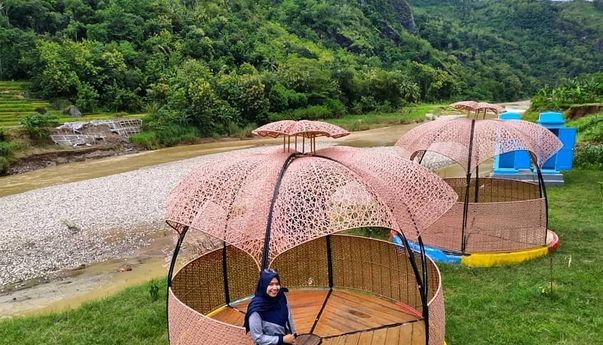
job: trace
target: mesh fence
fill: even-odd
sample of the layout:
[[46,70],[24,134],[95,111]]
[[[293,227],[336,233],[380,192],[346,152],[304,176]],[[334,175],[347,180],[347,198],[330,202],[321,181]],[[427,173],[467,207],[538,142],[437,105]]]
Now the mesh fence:
[[[232,325],[209,318],[205,315],[225,305],[225,291],[223,283],[222,249],[218,249],[188,263],[174,276],[169,297],[170,344],[251,344],[241,325]],[[330,240],[334,289],[357,290],[407,305],[420,312],[422,305],[414,273],[407,255],[390,242],[346,235],[331,235]],[[323,237],[308,242],[283,253],[275,259],[273,267],[278,270],[288,288],[329,288],[328,271],[327,238]],[[227,252],[227,261],[230,295],[232,300],[247,297],[254,291],[258,273],[257,266],[251,256],[229,245]],[[430,344],[442,345],[444,337],[444,312],[442,292],[439,272],[434,264],[428,261],[430,320]]]
[[[521,250],[546,245],[546,208],[545,199],[540,197],[538,185],[526,182],[498,179],[478,178],[477,201],[475,191],[476,179],[471,180],[465,238],[466,243],[465,252],[500,252]],[[459,195],[459,201],[443,216],[434,223],[422,236],[425,243],[429,245],[452,251],[462,251],[462,227],[466,180],[462,178],[445,179]]]

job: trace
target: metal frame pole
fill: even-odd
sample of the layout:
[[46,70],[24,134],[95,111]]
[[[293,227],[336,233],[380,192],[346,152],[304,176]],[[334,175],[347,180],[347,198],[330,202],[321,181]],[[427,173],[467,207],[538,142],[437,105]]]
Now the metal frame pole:
[[168,340],[169,338],[169,331],[170,333],[169,324],[169,291],[172,285],[172,281],[173,273],[177,259],[182,243],[189,228],[188,226],[185,226],[180,233],[176,246],[173,253],[167,278],[166,301],[166,318],[167,322]]
[[545,228],[544,245],[548,244],[547,243],[548,225],[549,220],[548,199],[546,187],[540,167],[533,153],[531,153],[532,159],[534,162],[537,172],[539,183],[539,194],[541,198],[544,197],[545,205]]
[[475,119],[473,119],[471,123],[470,137],[468,155],[468,163],[466,168],[467,173],[466,178],[466,188],[464,204],[462,226],[461,233],[462,237],[461,242],[461,252],[465,255],[466,243],[466,231],[468,219],[469,199],[470,182],[472,170],[471,167],[474,135],[475,125]]

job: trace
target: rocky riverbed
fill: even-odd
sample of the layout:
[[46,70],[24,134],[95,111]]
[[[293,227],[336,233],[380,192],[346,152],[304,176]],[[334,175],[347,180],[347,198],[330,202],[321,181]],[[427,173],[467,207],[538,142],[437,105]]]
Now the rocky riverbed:
[[218,155],[207,155],[99,178],[53,186],[0,198],[0,288],[37,278],[52,276],[57,271],[76,268],[94,262],[104,261],[111,258],[125,257],[147,244],[156,233],[166,231],[163,203],[167,195],[181,178],[195,166],[204,161],[215,159]]

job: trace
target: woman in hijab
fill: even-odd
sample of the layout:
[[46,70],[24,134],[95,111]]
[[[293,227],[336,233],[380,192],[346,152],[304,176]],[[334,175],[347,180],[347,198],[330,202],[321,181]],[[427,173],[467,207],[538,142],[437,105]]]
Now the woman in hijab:
[[254,296],[248,307],[245,317],[245,321],[244,325],[247,333],[249,332],[254,342],[258,345],[271,345],[294,344],[296,335],[291,312],[285,294],[289,290],[282,288],[279,275],[274,270],[262,270]]

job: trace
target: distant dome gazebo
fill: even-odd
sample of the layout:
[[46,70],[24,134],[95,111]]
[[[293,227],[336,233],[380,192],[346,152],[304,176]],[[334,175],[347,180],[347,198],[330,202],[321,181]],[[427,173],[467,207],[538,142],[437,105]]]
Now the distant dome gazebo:
[[[402,156],[423,163],[430,157],[440,161],[444,158],[459,165],[467,175],[460,178],[445,178],[446,182],[457,191],[459,199],[454,207],[429,227],[423,238],[425,244],[458,255],[493,253],[506,253],[530,250],[535,250],[531,255],[539,255],[547,252],[547,248],[557,241],[556,235],[548,229],[548,199],[540,168],[562,145],[556,136],[542,126],[521,120],[481,120],[459,118],[450,120],[440,119],[415,127],[400,138],[395,145]],[[479,176],[479,165],[497,155],[524,149],[529,152],[535,172],[536,183]]]
[[[367,344],[377,343],[369,339],[383,339],[386,343],[443,345],[444,339],[444,307],[440,276],[437,266],[423,254],[400,248],[386,241],[349,235],[341,232],[350,229],[368,227],[392,229],[405,239],[406,232],[418,236],[453,205],[457,197],[453,190],[428,170],[391,152],[340,147],[302,153],[288,147],[284,151],[272,148],[260,153],[229,154],[228,159],[218,159],[199,166],[185,177],[167,198],[167,222],[179,235],[168,276],[168,315],[170,344],[253,344],[242,327],[244,312],[255,287],[261,269],[269,267],[277,269],[290,292],[288,297],[299,334],[297,344],[336,344],[361,339]],[[200,256],[185,264],[174,274],[178,253],[187,233],[202,232],[223,242],[223,247]]]
[[455,109],[467,111],[467,117],[470,117],[471,112],[475,113],[476,120],[482,112],[482,118],[485,119],[487,113],[490,112],[496,116],[503,112],[504,112],[505,108],[499,105],[485,102],[467,101],[461,101],[453,103],[449,105]]

